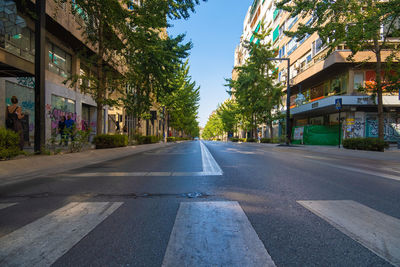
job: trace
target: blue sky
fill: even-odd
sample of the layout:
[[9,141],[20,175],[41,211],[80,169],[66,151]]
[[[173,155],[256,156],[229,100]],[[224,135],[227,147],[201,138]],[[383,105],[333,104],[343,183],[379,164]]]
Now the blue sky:
[[172,21],[173,27],[168,29],[168,33],[173,36],[183,33],[186,33],[186,41],[193,41],[193,47],[189,58],[190,70],[190,74],[193,80],[201,87],[200,92],[201,96],[199,114],[199,121],[201,126],[205,126],[209,115],[212,111],[216,109],[217,105],[229,97],[226,91],[225,82],[224,78],[230,78],[234,62],[234,51],[239,42],[242,33],[243,23],[248,7],[252,4],[253,0],[209,0],[196,7],[196,12],[187,20]]

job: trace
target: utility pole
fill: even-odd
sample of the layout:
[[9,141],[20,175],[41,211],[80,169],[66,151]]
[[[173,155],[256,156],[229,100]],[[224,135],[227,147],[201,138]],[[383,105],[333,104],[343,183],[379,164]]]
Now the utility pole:
[[34,143],[34,149],[35,153],[41,153],[42,148],[45,144],[45,53],[45,34],[46,2],[45,0],[36,0],[36,10],[35,33],[35,120]]
[[290,145],[291,138],[290,123],[290,99],[291,95],[290,80],[290,58],[267,58],[267,60],[275,61],[287,61],[287,96],[286,107],[287,105],[286,114],[286,145]]

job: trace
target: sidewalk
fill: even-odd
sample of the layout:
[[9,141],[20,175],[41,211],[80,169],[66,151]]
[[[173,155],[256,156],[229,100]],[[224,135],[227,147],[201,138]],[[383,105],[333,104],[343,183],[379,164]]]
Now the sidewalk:
[[336,156],[352,157],[353,158],[370,159],[384,161],[400,162],[400,149],[397,149],[397,147],[390,147],[390,149],[383,152],[356,150],[346,149],[342,147],[340,149],[336,146],[323,146],[301,145],[296,145],[289,147],[281,146],[277,146],[278,149],[286,150],[299,151],[297,152],[304,151],[315,153],[319,153],[328,154]]
[[155,144],[132,146],[109,149],[89,150],[77,153],[70,153],[51,156],[43,155],[32,156],[8,161],[0,161],[0,186],[10,185],[18,182],[30,180],[36,177],[59,173],[86,166],[111,160],[128,156],[155,149],[171,146],[174,143],[159,143]]
[[346,149],[342,147],[340,149],[336,146],[322,146],[304,145],[282,146],[277,144],[263,143],[240,143],[247,145],[257,146],[261,148],[265,148],[272,149],[276,151],[293,152],[299,153],[303,152],[314,153],[321,153],[327,155],[366,159],[385,161],[400,162],[400,149],[397,149],[397,145],[392,145],[389,149],[384,152],[357,150]]

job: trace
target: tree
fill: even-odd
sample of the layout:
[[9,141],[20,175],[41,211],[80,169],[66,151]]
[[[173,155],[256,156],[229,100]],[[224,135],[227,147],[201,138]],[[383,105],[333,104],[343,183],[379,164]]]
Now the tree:
[[[176,44],[182,41],[183,35],[171,40],[165,37],[165,28],[169,26],[167,18],[171,19],[188,18],[199,0],[168,0],[164,1],[146,0],[138,5],[129,0],[54,0],[55,2],[70,3],[72,7],[72,14],[82,17],[82,30],[85,44],[92,50],[85,49],[79,54],[84,55],[83,59],[89,67],[89,73],[79,73],[70,79],[73,87],[80,80],[83,85],[80,89],[85,93],[91,94],[97,105],[97,135],[102,132],[103,110],[104,105],[117,104],[109,98],[109,94],[116,91],[123,92],[122,88],[128,84],[133,93],[128,98],[127,103],[148,107],[152,96],[151,92],[163,87],[157,87],[155,81],[165,85],[165,77],[168,72],[168,65],[165,60],[172,60],[168,63],[173,63],[177,55],[186,53],[191,44],[180,46]],[[168,45],[170,49],[165,49]]]
[[275,67],[270,58],[274,57],[276,51],[272,49],[272,44],[263,42],[268,34],[264,29],[264,25],[261,25],[261,33],[254,33],[256,38],[260,41],[254,43],[246,41],[245,46],[250,52],[250,56],[243,65],[235,68],[239,73],[236,80],[230,79],[226,79],[230,89],[228,92],[234,96],[238,106],[239,112],[242,116],[244,122],[248,122],[252,130],[252,136],[256,139],[256,129],[259,124],[266,122],[270,124],[271,133],[272,135],[272,122],[275,117],[273,111],[279,107],[282,93],[282,85],[275,83],[276,75]]
[[217,113],[221,120],[222,124],[223,131],[227,133],[233,133],[237,131],[238,117],[238,108],[237,104],[234,100],[230,99],[228,100],[227,100],[223,103],[217,108]]
[[223,135],[224,132],[222,122],[220,117],[217,113],[213,113],[209,118],[203,131],[202,136],[203,139],[214,139]]
[[170,126],[176,130],[192,137],[195,137],[199,135],[199,128],[197,120],[200,96],[199,88],[189,75],[189,68],[187,60],[185,64],[177,65],[172,77],[169,81],[169,86],[170,90],[165,90],[164,93],[159,95],[159,103],[164,106],[169,115],[170,121],[168,126]]
[[[296,31],[290,32],[284,32],[289,36],[296,37],[299,41],[307,34],[318,33],[323,45],[329,47],[328,55],[335,51],[336,47],[343,44],[349,47],[352,53],[348,60],[352,60],[355,55],[362,51],[370,51],[374,53],[376,60],[375,68],[376,76],[376,82],[373,90],[377,94],[378,104],[379,134],[379,139],[384,140],[383,90],[388,89],[381,74],[384,63],[395,59],[398,52],[391,44],[390,40],[394,37],[400,37],[400,26],[399,22],[400,10],[400,0],[394,0],[385,1],[379,0],[363,0],[317,1],[309,0],[299,1],[281,0],[277,5],[278,8],[288,11],[293,18],[298,15],[304,18],[310,16],[312,21],[306,25],[300,24]],[[391,56],[384,58],[382,53],[389,48],[393,51]]]

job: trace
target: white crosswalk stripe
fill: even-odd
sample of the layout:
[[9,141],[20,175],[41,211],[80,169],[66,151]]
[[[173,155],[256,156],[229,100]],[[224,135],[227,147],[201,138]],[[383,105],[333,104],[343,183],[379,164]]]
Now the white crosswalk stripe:
[[0,210],[13,206],[19,203],[0,203]]
[[0,239],[0,266],[49,266],[70,249],[91,231],[118,208],[122,205],[122,202],[73,202],[23,227],[1,238]]
[[376,254],[392,264],[396,266],[400,266],[400,220],[377,211],[354,201],[348,200],[336,200],[332,201],[327,200],[323,201],[296,201],[300,204],[332,225],[342,232],[361,244]]
[[220,202],[185,202],[181,203],[170,238],[163,262],[163,267],[172,266],[268,266],[276,266],[253,228],[244,212],[237,202],[218,201]]

